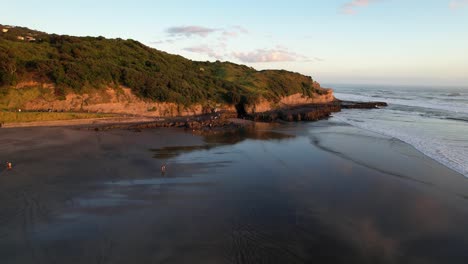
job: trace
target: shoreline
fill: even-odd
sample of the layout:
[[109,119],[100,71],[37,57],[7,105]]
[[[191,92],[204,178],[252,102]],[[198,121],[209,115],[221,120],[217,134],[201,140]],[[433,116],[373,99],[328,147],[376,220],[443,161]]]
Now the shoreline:
[[[403,263],[416,258],[424,261],[430,258],[413,245],[425,244],[427,236],[434,238],[429,251],[447,261],[454,255],[464,257],[468,232],[459,228],[467,221],[468,183],[464,178],[417,151],[409,145],[348,125],[324,120],[314,123],[287,123],[281,126],[269,125],[254,131],[205,136],[168,128],[147,129],[137,134],[127,130],[115,130],[104,132],[59,127],[26,129],[22,128],[0,130],[0,161],[7,157],[13,161],[14,169],[0,173],[1,248],[5,249],[0,254],[6,263],[31,263],[31,257],[37,262],[65,262],[71,258],[79,259],[81,263],[88,263],[103,255],[117,263],[144,262],[162,262],[170,258],[170,263],[185,263],[196,258],[198,262],[230,263],[240,254],[247,260],[271,260],[271,249],[275,248],[275,258],[284,263],[324,260],[322,252],[302,249],[324,247],[335,257],[337,248],[341,249],[342,262],[365,263],[369,261]],[[160,173],[161,164],[168,164],[166,175]],[[453,243],[446,244],[446,237],[453,238]],[[113,250],[103,251],[111,243]],[[138,252],[138,258],[127,252]],[[180,254],[181,245],[185,248],[184,254]]]
[[411,146],[419,152],[427,157],[457,173],[461,175],[468,180],[468,173],[459,166],[459,164],[455,165],[448,158],[439,156],[434,153],[429,151],[425,148],[421,146],[421,143],[410,139],[410,138],[399,135],[395,135],[386,131],[373,128],[360,124],[357,122],[351,122],[341,118],[337,118],[339,121],[354,127],[377,134],[387,137],[395,139]]
[[[366,102],[337,100],[333,102],[325,104],[310,104],[284,108],[266,112],[253,114],[247,116],[243,118],[236,117],[236,113],[226,112],[193,116],[163,118],[135,116],[129,117],[114,117],[83,119],[29,122],[4,124],[0,128],[10,129],[17,128],[50,127],[73,127],[81,129],[99,131],[105,131],[119,129],[130,130],[136,132],[140,132],[144,129],[165,128],[181,128],[199,135],[206,135],[232,131],[243,128],[253,128],[261,124],[278,123],[305,122],[315,122],[330,118],[332,113],[341,112],[342,109],[374,109],[387,106],[386,102]],[[423,155],[468,179],[468,175],[433,156],[423,151],[410,142],[397,138],[396,139],[407,144],[415,149]],[[356,128],[387,136],[387,134],[372,130],[341,121]]]
[[4,123],[0,128],[9,128],[32,127],[67,127],[72,126],[95,125],[118,124],[123,124],[138,123],[155,121],[158,118],[138,117],[105,117],[103,118],[90,118],[63,120],[39,121],[26,122],[8,123]]
[[39,121],[11,123],[0,124],[0,128],[35,127],[57,127],[80,126],[96,126],[97,130],[104,126],[104,130],[115,128],[139,128],[137,129],[160,127],[183,127],[198,130],[205,128],[219,127],[226,127],[231,128],[252,124],[247,121],[271,123],[285,121],[283,122],[316,121],[329,118],[333,112],[339,112],[343,109],[374,109],[387,106],[386,102],[357,102],[336,100],[330,103],[307,104],[281,108],[269,111],[249,114],[241,114],[227,111],[215,112],[210,114],[176,117],[147,117],[143,116],[119,117],[89,118],[65,120]]

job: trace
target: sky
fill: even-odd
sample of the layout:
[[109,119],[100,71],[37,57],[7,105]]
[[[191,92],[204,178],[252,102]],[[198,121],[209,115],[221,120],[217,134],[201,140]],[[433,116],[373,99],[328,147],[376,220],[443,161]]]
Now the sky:
[[23,26],[51,33],[84,36],[103,36],[111,38],[132,38],[152,47],[174,54],[179,54],[192,60],[229,61],[248,65],[257,69],[284,69],[312,76],[317,81],[327,84],[376,84],[458,86],[468,87],[468,0],[291,0],[287,1],[241,0],[232,1],[212,0],[182,1],[178,0],[164,1],[135,0],[131,1],[86,0],[82,1],[34,0],[1,0],[0,24]]

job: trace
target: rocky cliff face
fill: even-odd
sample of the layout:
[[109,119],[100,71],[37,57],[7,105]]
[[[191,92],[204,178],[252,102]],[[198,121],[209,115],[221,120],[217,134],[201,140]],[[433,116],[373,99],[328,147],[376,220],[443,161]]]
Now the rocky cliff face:
[[[263,99],[259,102],[253,105],[235,105],[208,103],[205,105],[197,104],[189,107],[180,105],[173,103],[163,103],[146,100],[137,97],[129,88],[123,87],[117,88],[109,88],[82,94],[68,93],[64,99],[60,100],[53,96],[44,96],[40,95],[24,103],[21,108],[25,110],[30,110],[41,111],[45,110],[62,111],[94,112],[124,114],[144,116],[159,117],[192,116],[210,113],[214,111],[243,112],[247,114],[253,114],[266,112],[284,108],[288,108],[302,105],[328,103],[335,100],[332,89],[326,91],[327,93],[312,98],[297,94],[282,98],[279,102],[273,102]],[[27,89],[33,86],[38,86],[38,83],[22,83],[15,89]],[[51,95],[53,92],[53,85],[42,84],[42,89],[50,90]]]
[[235,107],[216,105],[210,106],[195,105],[187,107],[173,103],[166,103],[154,102],[150,100],[144,100],[136,96],[129,88],[120,87],[117,89],[109,88],[94,92],[80,94],[72,93],[67,94],[64,100],[48,100],[43,97],[39,97],[24,104],[23,108],[26,110],[46,110],[50,109],[54,111],[76,111],[124,114],[146,116],[163,117],[186,116],[205,114],[211,112],[213,108],[220,107],[227,110],[235,111]]
[[314,96],[316,97],[308,97],[301,94],[294,94],[283,98],[277,103],[273,102],[263,99],[259,102],[255,104],[251,105],[246,105],[245,110],[247,114],[253,114],[267,112],[278,109],[295,107],[303,105],[314,104],[322,104],[329,103],[335,100],[332,89],[328,89],[325,94],[319,95]]

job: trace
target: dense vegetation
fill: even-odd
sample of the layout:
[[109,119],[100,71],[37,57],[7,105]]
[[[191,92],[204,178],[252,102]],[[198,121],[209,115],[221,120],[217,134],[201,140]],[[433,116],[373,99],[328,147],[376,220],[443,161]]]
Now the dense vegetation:
[[[244,102],[253,102],[262,97],[272,100],[277,100],[282,96],[300,93],[310,96],[323,92],[320,85],[307,76],[285,71],[257,71],[249,67],[226,62],[195,62],[176,55],[172,55],[146,46],[134,40],[108,39],[101,37],[78,37],[50,34],[13,26],[8,32],[0,32],[0,87],[8,87],[24,81],[37,81],[55,84],[55,94],[60,97],[71,91],[81,93],[91,89],[121,85],[129,87],[140,97],[160,101],[168,101],[188,105],[207,101],[235,103]],[[24,39],[18,39],[18,35]]]

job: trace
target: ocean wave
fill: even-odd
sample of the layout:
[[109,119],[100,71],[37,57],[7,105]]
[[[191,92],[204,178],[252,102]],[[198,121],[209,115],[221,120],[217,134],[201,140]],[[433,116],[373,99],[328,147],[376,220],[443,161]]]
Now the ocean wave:
[[[390,121],[391,117],[384,120],[376,118],[363,117],[361,113],[346,111],[334,115],[332,120],[338,120],[356,127],[377,133],[389,137],[398,139],[412,146],[427,156],[452,169],[468,177],[468,146],[461,145],[459,140],[448,140],[441,137],[436,137],[422,133],[425,128],[419,127],[419,129],[409,129],[400,125],[394,124],[397,122],[403,123],[405,121],[396,120]],[[377,116],[384,116],[385,112],[382,114]]]
[[[468,114],[468,106],[466,103],[456,102],[442,102],[439,100],[428,100],[406,99],[398,99],[385,97],[381,97],[381,101],[382,100],[390,104],[418,107],[430,109],[434,109],[447,111],[457,113],[464,113]],[[361,101],[374,101],[375,99],[371,96],[357,95],[353,94],[341,93],[335,93],[335,97],[342,100]]]
[[467,122],[468,124],[468,118],[464,118],[450,117],[445,117],[445,119],[450,120],[465,122]]

